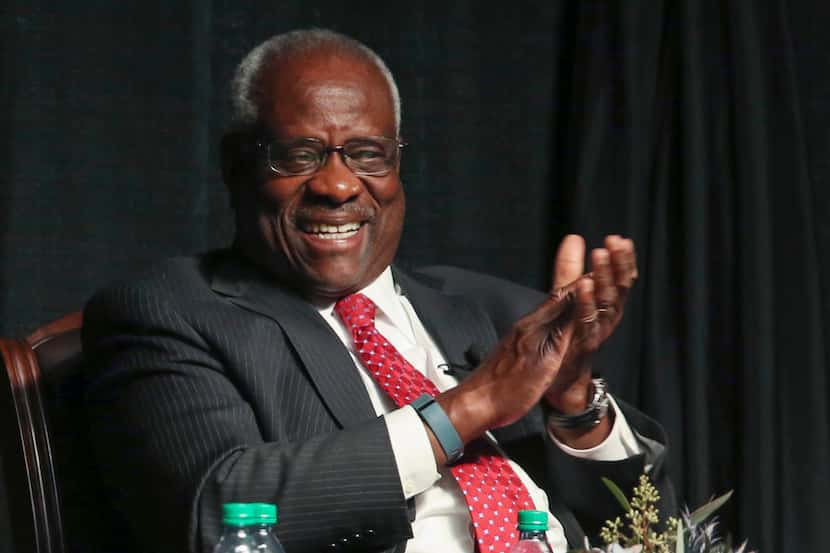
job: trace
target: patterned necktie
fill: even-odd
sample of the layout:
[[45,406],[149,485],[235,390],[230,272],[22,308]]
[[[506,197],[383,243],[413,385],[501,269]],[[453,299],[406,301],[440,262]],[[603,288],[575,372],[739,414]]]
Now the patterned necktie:
[[[507,553],[518,540],[516,525],[518,510],[535,508],[527,490],[505,458],[482,438],[466,445],[465,454],[459,462],[449,468],[464,494],[473,524],[477,549],[481,553]],[[425,392],[435,397],[440,393],[436,386],[406,360],[375,328],[376,305],[363,294],[354,294],[343,298],[336,303],[335,310],[352,334],[357,355],[369,373],[399,408],[408,404]]]

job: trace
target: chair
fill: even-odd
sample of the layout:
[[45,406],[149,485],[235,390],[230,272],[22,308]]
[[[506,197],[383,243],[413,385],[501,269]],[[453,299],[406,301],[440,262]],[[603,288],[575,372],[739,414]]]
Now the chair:
[[14,553],[64,553],[98,550],[99,514],[103,507],[97,503],[100,492],[90,464],[83,420],[82,353],[80,335],[83,314],[75,312],[40,328],[26,338],[0,339],[0,351],[4,367],[0,374],[0,441],[12,526]]

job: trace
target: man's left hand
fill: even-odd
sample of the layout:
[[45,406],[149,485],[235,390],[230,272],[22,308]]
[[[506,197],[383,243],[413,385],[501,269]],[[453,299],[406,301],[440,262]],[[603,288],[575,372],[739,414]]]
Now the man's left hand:
[[[591,379],[592,357],[599,347],[614,331],[622,317],[626,298],[638,275],[634,242],[617,235],[610,235],[605,238],[604,247],[591,250],[591,286],[572,287],[576,280],[587,278],[583,274],[585,267],[585,243],[583,237],[576,235],[567,235],[563,240],[556,255],[554,285],[555,293],[563,293],[575,288],[577,305],[574,335],[556,379],[545,394],[544,401],[557,410],[566,414],[575,414],[584,411],[590,402],[592,391]],[[585,449],[596,446],[606,438],[611,431],[611,413],[592,429],[556,429],[555,433],[558,439],[570,446],[579,449]]]

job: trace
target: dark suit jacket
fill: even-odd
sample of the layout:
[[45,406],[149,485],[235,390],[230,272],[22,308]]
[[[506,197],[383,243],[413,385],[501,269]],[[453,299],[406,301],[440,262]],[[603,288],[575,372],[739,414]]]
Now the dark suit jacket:
[[[374,414],[368,395],[345,347],[312,306],[286,290],[228,249],[197,257],[169,260],[134,280],[99,292],[85,308],[84,347],[91,361],[87,389],[87,408],[95,458],[117,514],[130,530],[125,542],[142,551],[211,551],[221,529],[221,503],[228,501],[257,501],[278,503],[280,518],[276,533],[289,553],[338,550],[391,551],[411,537],[410,522],[415,513],[404,498],[384,421]],[[647,463],[671,510],[673,498],[665,471],[662,430],[645,416],[626,408],[628,420],[647,440],[648,455],[607,463],[578,460],[565,455],[545,436],[539,411],[494,434],[510,455],[548,492],[554,514],[561,518],[571,543],[581,543],[583,528],[592,534],[603,520],[619,513],[599,477],[608,476],[629,490]],[[451,268],[434,268],[417,278],[395,269],[395,278],[460,379],[496,343],[497,333],[539,302],[540,294],[502,281]],[[441,291],[443,287],[472,294],[478,303]]]

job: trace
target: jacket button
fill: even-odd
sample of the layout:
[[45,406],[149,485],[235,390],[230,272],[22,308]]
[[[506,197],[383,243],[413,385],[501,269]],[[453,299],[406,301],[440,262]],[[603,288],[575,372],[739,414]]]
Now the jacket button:
[[359,533],[355,533],[352,538],[357,541],[358,541],[362,540],[363,536],[358,532]]

